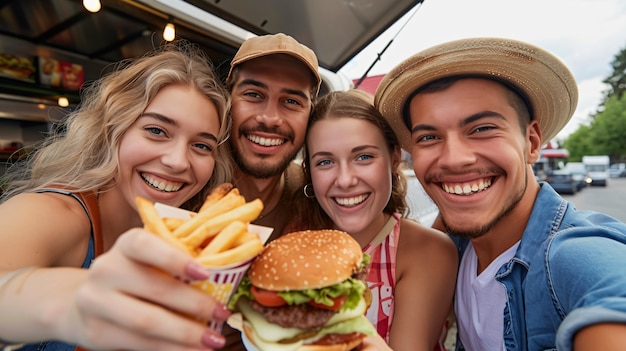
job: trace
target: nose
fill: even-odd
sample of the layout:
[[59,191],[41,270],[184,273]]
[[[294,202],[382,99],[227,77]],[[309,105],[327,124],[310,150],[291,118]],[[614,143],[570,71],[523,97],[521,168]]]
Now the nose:
[[189,149],[187,143],[179,142],[164,148],[163,153],[161,159],[161,163],[172,170],[173,172],[180,173],[190,168]]
[[438,162],[442,168],[454,169],[458,169],[475,163],[476,159],[475,152],[471,145],[458,136],[449,136],[444,140]]
[[354,168],[347,165],[343,165],[339,167],[336,180],[335,181],[336,185],[341,188],[348,188],[357,184],[358,182],[358,174]]
[[262,109],[259,110],[256,116],[256,121],[261,124],[268,126],[278,126],[282,125],[283,121],[282,117],[280,116],[279,109],[279,102],[267,101],[264,105]]

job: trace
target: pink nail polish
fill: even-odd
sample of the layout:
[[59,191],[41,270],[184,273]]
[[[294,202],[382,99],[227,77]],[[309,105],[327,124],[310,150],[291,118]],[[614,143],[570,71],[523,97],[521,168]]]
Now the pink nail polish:
[[202,339],[202,344],[205,346],[212,348],[222,348],[225,344],[225,339],[223,336],[216,334],[213,330],[209,330],[203,334]]
[[185,268],[185,272],[186,276],[190,278],[192,281],[195,280],[204,280],[208,279],[210,272],[205,268],[199,264],[195,262],[190,262],[192,263],[187,264]]
[[217,304],[212,314],[213,319],[222,320],[226,320],[232,313],[225,305]]

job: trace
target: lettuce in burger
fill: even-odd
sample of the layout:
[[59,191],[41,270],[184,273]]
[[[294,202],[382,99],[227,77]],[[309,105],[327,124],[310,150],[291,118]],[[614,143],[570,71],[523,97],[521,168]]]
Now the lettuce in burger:
[[364,315],[371,302],[371,294],[363,279],[369,259],[369,255],[363,254],[359,244],[347,233],[335,230],[317,230],[291,233],[272,241],[254,261],[229,304],[230,308],[241,312],[243,319],[243,333],[259,350],[312,351],[351,350],[360,345],[364,337],[377,332]]

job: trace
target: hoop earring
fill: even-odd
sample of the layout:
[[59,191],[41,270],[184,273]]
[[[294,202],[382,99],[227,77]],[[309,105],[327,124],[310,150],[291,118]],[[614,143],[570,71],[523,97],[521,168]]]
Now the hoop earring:
[[399,173],[394,171],[393,173],[392,171],[392,185],[393,185],[399,182],[400,178],[400,177]]
[[306,198],[312,199],[315,198],[315,194],[313,189],[312,188],[312,184],[306,184],[303,188],[303,192]]

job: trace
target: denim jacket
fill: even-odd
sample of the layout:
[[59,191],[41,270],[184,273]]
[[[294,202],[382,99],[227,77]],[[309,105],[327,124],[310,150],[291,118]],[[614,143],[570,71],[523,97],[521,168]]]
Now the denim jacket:
[[[572,350],[574,334],[587,326],[605,322],[626,323],[626,225],[611,217],[597,212],[576,210],[573,204],[563,199],[547,183],[542,183],[531,214],[515,256],[498,270],[495,278],[505,286],[507,299],[503,312],[504,340],[507,351]],[[461,255],[468,243],[467,239],[453,238]],[[464,350],[461,341],[457,339],[457,350]]]

